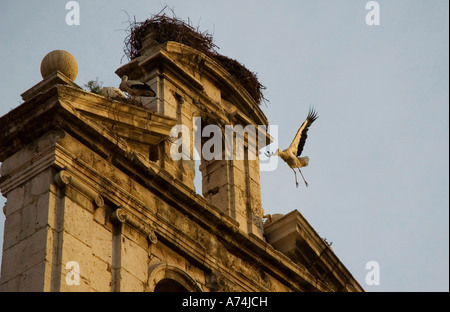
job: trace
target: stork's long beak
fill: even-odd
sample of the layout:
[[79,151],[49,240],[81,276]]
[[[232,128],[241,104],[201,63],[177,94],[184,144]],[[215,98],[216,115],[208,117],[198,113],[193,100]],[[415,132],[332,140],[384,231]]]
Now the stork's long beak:
[[270,153],[272,152],[266,151],[265,155],[268,157],[275,156],[279,155],[278,154],[278,151],[280,150],[275,150],[277,151]]

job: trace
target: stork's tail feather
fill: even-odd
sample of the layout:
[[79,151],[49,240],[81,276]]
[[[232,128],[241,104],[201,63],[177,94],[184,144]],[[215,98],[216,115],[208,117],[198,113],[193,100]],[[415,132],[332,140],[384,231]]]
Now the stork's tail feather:
[[299,161],[300,161],[300,165],[301,167],[305,167],[308,166],[309,162],[309,157],[307,156],[303,156],[305,157],[298,157]]

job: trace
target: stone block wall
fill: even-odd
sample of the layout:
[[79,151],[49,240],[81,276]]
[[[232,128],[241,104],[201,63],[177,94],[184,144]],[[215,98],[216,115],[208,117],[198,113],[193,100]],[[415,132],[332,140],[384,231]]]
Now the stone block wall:
[[[145,185],[110,162],[67,133],[59,133],[52,136],[53,142],[46,135],[3,162],[2,176],[10,177],[24,168],[29,172],[27,180],[17,184],[2,181],[2,190],[8,199],[5,208],[6,222],[0,291],[94,291],[98,292],[121,291],[154,291],[162,281],[174,281],[184,289],[192,291],[255,291],[259,290],[286,291],[290,287],[276,274],[266,271],[274,263],[258,264],[253,257],[254,249],[244,252],[238,247],[240,243],[253,244],[263,251],[268,247],[262,242],[250,242],[239,228],[239,224],[225,214],[218,213],[197,195],[180,200],[174,200],[169,193],[164,193],[171,179]],[[33,165],[47,163],[45,168],[40,165],[41,171],[37,173]],[[37,148],[35,143],[47,142],[46,148]],[[126,216],[119,220],[116,215],[120,209]],[[153,230],[157,237],[148,237]],[[79,276],[75,284],[74,274]],[[76,262],[77,267],[69,266]]]

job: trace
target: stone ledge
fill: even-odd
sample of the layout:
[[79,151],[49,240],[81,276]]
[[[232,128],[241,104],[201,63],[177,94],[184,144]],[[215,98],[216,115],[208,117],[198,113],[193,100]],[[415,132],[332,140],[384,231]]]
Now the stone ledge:
[[338,291],[356,291],[354,290],[363,291],[362,287],[356,282],[351,274],[342,264],[329,245],[322,239],[297,210],[295,210],[287,214],[272,221],[267,221],[264,226],[264,235],[268,243],[295,262],[307,268],[318,280],[322,281],[330,287],[337,287],[338,284],[342,286],[333,290]]

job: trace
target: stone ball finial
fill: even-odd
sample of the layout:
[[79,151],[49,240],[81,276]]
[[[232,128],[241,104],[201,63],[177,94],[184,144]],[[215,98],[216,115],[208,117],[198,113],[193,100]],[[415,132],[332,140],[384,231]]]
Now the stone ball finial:
[[40,70],[41,74],[44,79],[53,73],[57,71],[62,73],[66,76],[73,81],[77,77],[78,71],[78,66],[76,61],[74,57],[69,53],[63,50],[55,50],[50,52],[42,59]]

